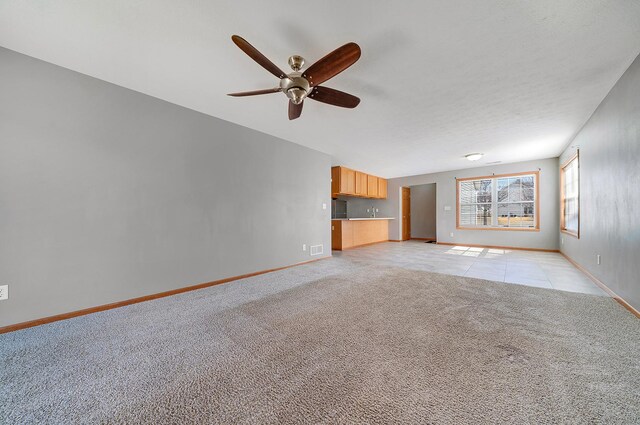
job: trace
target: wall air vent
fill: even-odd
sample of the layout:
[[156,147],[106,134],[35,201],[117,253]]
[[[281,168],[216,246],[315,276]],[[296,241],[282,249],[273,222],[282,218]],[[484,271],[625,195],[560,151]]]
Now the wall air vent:
[[310,247],[310,255],[312,256],[319,255],[323,254],[323,245],[315,245]]

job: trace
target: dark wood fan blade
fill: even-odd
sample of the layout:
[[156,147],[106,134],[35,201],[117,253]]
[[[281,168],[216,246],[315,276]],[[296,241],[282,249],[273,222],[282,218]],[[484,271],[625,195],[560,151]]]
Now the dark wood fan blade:
[[288,112],[289,120],[293,120],[298,118],[301,114],[303,107],[303,101],[299,104],[294,104],[290,99],[289,103]]
[[321,102],[336,106],[347,108],[355,108],[360,103],[360,99],[357,97],[341,91],[322,86],[316,86],[308,97],[309,98]]
[[249,43],[241,37],[236,35],[232,35],[232,40],[237,46],[256,62],[268,71],[280,79],[284,78],[285,73],[280,69]]
[[268,94],[280,92],[282,90],[279,88],[271,88],[273,89],[268,89],[252,91],[242,92],[233,93],[229,93],[228,96],[239,97],[250,96]]
[[316,86],[326,81],[346,69],[358,60],[361,55],[361,48],[355,43],[351,42],[344,45],[325,56],[311,66],[303,73],[303,77],[307,79],[312,86]]

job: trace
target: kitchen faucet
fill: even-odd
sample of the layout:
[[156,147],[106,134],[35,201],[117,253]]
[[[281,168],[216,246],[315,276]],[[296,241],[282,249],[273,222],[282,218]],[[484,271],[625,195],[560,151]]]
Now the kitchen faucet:
[[372,212],[371,218],[372,216],[372,218],[376,218],[376,211],[374,206],[372,206],[371,210]]

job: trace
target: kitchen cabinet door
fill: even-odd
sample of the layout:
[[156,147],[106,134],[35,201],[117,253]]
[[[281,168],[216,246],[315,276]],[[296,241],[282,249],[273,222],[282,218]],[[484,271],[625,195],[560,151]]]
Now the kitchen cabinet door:
[[368,186],[368,197],[377,198],[378,196],[378,178],[374,176],[369,175],[367,176]]
[[382,178],[378,178],[378,198],[382,199],[386,199],[387,197],[387,180]]
[[368,193],[368,187],[367,174],[357,171],[355,173],[355,195],[367,197]]
[[344,167],[340,167],[340,193],[353,195],[355,194],[356,178],[356,172],[353,170]]
[[331,191],[332,197],[337,197],[340,192],[340,167],[332,167],[331,170]]

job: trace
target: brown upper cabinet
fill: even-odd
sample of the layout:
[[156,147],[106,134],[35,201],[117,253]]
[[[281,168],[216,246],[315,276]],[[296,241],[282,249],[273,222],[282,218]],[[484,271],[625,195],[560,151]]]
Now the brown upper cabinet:
[[366,197],[368,195],[368,191],[367,174],[355,170],[355,196],[362,196]]
[[387,198],[387,181],[386,179],[378,178],[378,198],[385,199]]
[[378,198],[378,177],[377,177],[369,175],[367,176],[368,186],[368,197],[373,198]]
[[340,195],[345,195],[357,197],[387,199],[387,180],[358,171],[352,170],[342,166],[332,167],[332,184],[331,188],[333,197]]
[[355,195],[355,171],[348,169],[344,167],[333,167],[331,171],[332,171],[332,189],[332,195],[337,193],[347,195]]

